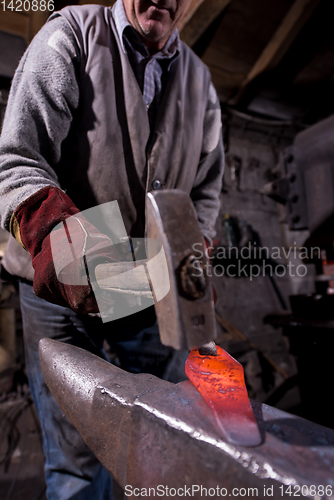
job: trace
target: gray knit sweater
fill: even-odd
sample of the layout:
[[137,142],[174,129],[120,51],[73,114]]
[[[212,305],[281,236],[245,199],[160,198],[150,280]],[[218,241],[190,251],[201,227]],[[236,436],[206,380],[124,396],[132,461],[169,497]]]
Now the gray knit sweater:
[[34,39],[20,62],[13,81],[0,140],[0,212],[1,226],[8,230],[12,213],[21,202],[44,186],[51,185],[64,189],[81,210],[112,200],[118,200],[128,234],[142,236],[143,230],[145,193],[152,189],[152,181],[158,179],[164,189],[179,188],[191,195],[203,233],[210,240],[214,234],[214,225],[219,209],[219,199],[223,169],[223,151],[221,137],[221,123],[219,102],[207,69],[188,47],[181,43],[180,57],[173,63],[168,84],[160,107],[155,130],[150,131],[143,98],[126,55],[122,52],[111,9],[94,5],[75,7],[68,7],[53,15]]

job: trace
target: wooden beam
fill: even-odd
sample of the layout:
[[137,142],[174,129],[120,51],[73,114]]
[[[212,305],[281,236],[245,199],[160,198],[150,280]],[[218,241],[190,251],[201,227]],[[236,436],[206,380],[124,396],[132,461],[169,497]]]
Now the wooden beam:
[[32,39],[45,23],[48,18],[51,14],[51,13],[52,12],[36,10],[38,11],[32,11],[31,13],[30,22],[29,37],[29,41],[33,40]]
[[[194,8],[191,16],[187,15],[184,23],[179,28],[181,39],[190,46],[193,46],[196,42],[212,23],[223,11],[232,0],[193,0],[193,1],[188,12],[190,14],[190,9],[194,3]],[[199,4],[195,10],[195,3]]]
[[30,17],[27,13],[23,12],[11,12],[10,10],[6,10],[0,14],[0,31],[2,31],[16,35],[22,36],[28,43],[29,40],[29,35]]
[[321,0],[296,0],[294,2],[271,39],[250,71],[242,83],[236,96],[229,100],[229,104],[238,105],[244,97],[253,81],[260,75],[273,69],[278,65],[288,51],[297,36]]

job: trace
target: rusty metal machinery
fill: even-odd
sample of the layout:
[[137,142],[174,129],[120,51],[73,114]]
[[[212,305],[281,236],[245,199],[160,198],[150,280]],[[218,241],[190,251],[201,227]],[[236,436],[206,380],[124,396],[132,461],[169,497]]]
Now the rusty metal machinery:
[[283,333],[289,338],[290,352],[296,356],[298,368],[298,380],[302,401],[302,414],[309,419],[334,428],[334,422],[330,411],[329,390],[334,379],[332,367],[332,354],[334,347],[334,297],[333,293],[334,255],[334,129],[334,115],[297,134],[293,144],[282,153],[280,161],[280,170],[284,172],[282,176],[264,187],[264,193],[286,206],[287,221],[291,230],[309,229],[310,235],[304,245],[308,250],[308,263],[314,263],[316,268],[315,283],[315,293],[290,296],[291,314],[271,314],[266,317],[264,321],[283,328]]
[[[318,235],[323,225],[334,213],[334,145],[333,141],[334,115],[297,134],[293,144],[282,153],[280,160],[282,176],[276,180],[264,186],[264,193],[287,206],[287,214],[290,230],[298,230],[308,228],[312,234],[316,231]],[[331,237],[334,235],[332,225],[331,230]]]

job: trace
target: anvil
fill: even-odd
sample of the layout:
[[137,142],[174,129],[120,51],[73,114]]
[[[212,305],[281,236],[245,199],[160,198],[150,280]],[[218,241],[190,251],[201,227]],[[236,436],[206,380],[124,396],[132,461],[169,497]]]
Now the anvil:
[[[254,449],[230,444],[222,437],[213,414],[201,395],[189,381],[173,384],[147,374],[130,374],[82,349],[45,338],[40,343],[40,358],[43,373],[48,386],[65,413],[100,461],[111,473],[123,489],[130,485],[134,488],[156,488],[156,495],[150,494],[151,498],[158,498],[157,489],[159,485],[171,488],[191,488],[185,491],[193,498],[203,498],[205,494],[204,488],[211,491],[211,497],[234,496],[254,497],[264,499],[291,499],[294,494],[310,498],[334,499],[334,431],[260,403],[251,402],[263,439],[262,444]],[[176,497],[184,496],[182,489]]]

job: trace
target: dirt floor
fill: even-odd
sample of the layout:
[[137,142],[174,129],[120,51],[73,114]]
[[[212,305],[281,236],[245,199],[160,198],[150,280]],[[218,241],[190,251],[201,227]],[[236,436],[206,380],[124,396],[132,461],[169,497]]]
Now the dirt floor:
[[41,500],[46,499],[43,469],[44,461],[40,428],[34,406],[32,402],[29,390],[26,386],[24,391],[20,393],[13,392],[3,397],[0,406],[0,487],[2,500]]

